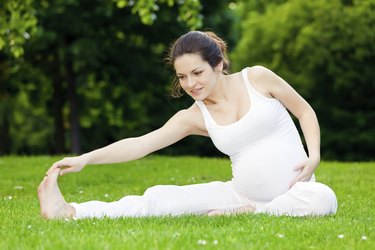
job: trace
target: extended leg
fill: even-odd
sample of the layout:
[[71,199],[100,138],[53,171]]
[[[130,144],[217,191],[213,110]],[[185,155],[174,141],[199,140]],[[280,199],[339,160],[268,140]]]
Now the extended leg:
[[246,200],[242,199],[234,190],[230,182],[211,182],[211,183],[188,185],[184,186],[166,185],[160,185],[152,187],[146,190],[143,196],[126,196],[118,201],[109,203],[97,201],[92,201],[79,204],[73,203],[70,204],[76,208],[76,218],[95,217],[100,217],[107,216],[112,218],[121,217],[156,216],[170,215],[175,216],[185,214],[206,214],[213,210],[225,210],[236,209],[248,205]]

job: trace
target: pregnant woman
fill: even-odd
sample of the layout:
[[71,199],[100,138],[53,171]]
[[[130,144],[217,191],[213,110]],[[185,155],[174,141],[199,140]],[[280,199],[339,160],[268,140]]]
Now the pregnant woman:
[[[260,66],[246,67],[240,72],[229,74],[229,63],[227,59],[225,42],[212,32],[191,31],[183,35],[170,47],[169,60],[175,71],[177,77],[173,87],[175,96],[185,92],[195,101],[188,109],[179,111],[166,122],[161,128],[139,137],[127,138],[80,156],[64,158],[51,166],[38,189],[42,217],[49,219],[57,218],[126,217],[177,215],[187,214],[214,215],[238,213],[265,213],[275,215],[301,216],[335,214],[337,207],[337,201],[334,192],[327,186],[321,183],[315,182],[314,172],[320,161],[320,134],[318,121],[312,108],[289,84],[270,70]],[[232,165],[232,180],[226,182],[218,181],[207,183],[181,186],[169,185],[160,185],[148,188],[142,196],[130,195],[114,202],[91,201],[82,203],[67,203],[60,192],[57,181],[59,175],[82,170],[86,165],[125,162],[138,159],[174,143],[189,135],[209,136],[219,150],[230,157]],[[288,111],[298,119],[306,142],[308,153],[306,153],[295,125]]]

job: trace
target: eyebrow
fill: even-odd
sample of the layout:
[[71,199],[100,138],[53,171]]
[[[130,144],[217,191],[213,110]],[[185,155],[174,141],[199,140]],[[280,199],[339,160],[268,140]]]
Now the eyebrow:
[[[190,71],[193,72],[199,70],[199,68],[202,66],[198,66],[198,67]],[[176,72],[177,75],[184,75],[184,74]]]

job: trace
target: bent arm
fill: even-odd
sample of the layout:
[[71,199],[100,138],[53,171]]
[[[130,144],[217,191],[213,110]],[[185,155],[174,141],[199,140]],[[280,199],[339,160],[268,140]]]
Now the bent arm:
[[308,155],[310,159],[314,162],[314,170],[320,161],[320,130],[318,120],[316,115],[313,109],[308,102],[301,97],[290,85],[281,78],[275,75],[274,84],[271,89],[271,94],[281,102],[298,120],[303,133],[308,151]]
[[320,130],[318,120],[314,111],[307,101],[302,98],[287,82],[270,70],[260,66],[257,66],[250,68],[249,73],[257,84],[263,94],[264,94],[277,99],[298,119],[306,142],[309,157],[315,170],[320,160]]
[[271,71],[263,67],[257,66],[253,70],[253,75],[255,75],[255,81],[265,95],[278,99],[294,116],[298,118],[306,143],[308,151],[308,158],[294,167],[294,170],[298,172],[297,176],[290,182],[289,187],[291,188],[296,182],[305,181],[309,181],[311,178],[320,161],[320,132],[318,120],[313,109],[288,83]]

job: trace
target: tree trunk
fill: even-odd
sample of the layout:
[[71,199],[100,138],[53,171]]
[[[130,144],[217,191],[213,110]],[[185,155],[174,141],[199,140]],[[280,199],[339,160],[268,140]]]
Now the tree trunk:
[[[3,121],[0,127],[0,155],[5,154],[10,154],[11,150],[11,143],[9,129],[9,122],[8,117],[9,119],[9,114],[5,113],[6,112],[4,108],[4,112],[2,120],[3,118]],[[8,111],[9,113],[9,110]]]
[[63,115],[64,95],[62,83],[61,71],[60,64],[61,61],[57,53],[56,53],[52,71],[53,73],[53,89],[52,106],[54,121],[54,142],[53,153],[58,154],[64,153],[65,143],[64,137],[65,132],[63,124]]
[[71,135],[72,145],[71,149],[73,154],[81,154],[80,135],[80,126],[78,104],[78,100],[76,88],[76,80],[73,68],[72,58],[66,54],[65,60],[66,59],[65,67],[66,73],[67,85],[68,85],[67,89],[70,112]]

